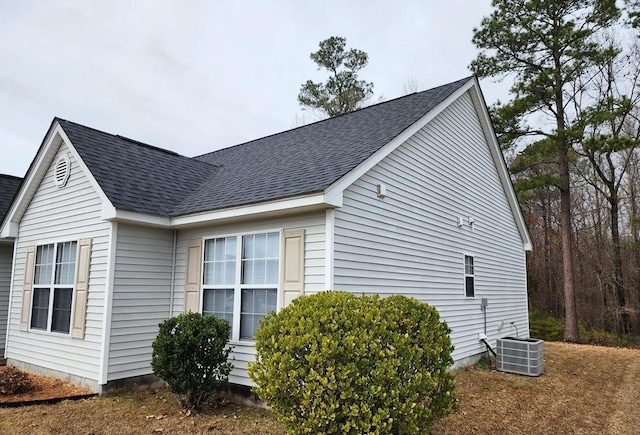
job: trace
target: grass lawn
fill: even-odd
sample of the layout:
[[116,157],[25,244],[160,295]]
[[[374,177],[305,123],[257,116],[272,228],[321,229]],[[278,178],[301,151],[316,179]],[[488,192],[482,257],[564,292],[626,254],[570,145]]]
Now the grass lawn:
[[[437,423],[432,432],[438,434],[533,433],[589,433],[634,434],[640,431],[640,412],[636,409],[640,401],[640,350],[622,349],[558,343],[545,343],[545,374],[538,379],[471,368],[456,372],[458,394],[460,405],[459,411]],[[285,430],[268,411],[232,405],[211,409],[204,413],[188,415],[181,409],[167,390],[106,396],[75,402],[67,401],[60,404],[0,409],[0,434],[103,434],[140,433],[195,434],[210,433],[249,434],[281,434]]]

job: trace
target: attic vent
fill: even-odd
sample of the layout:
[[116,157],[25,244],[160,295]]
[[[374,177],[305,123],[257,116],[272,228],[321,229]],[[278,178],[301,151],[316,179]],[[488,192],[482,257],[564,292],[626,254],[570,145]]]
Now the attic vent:
[[70,171],[70,163],[68,155],[64,154],[57,161],[54,170],[54,181],[56,185],[60,188],[65,186],[69,177]]

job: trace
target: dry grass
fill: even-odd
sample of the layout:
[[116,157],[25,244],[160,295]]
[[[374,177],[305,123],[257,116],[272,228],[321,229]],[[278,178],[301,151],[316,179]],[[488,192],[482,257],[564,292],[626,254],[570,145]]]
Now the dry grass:
[[[545,374],[537,379],[470,368],[457,372],[458,394],[461,409],[432,428],[435,434],[548,433],[636,434],[640,425],[640,414],[635,408],[640,402],[640,350],[620,349],[557,343],[545,343]],[[165,389],[157,392],[144,392],[107,396],[75,402],[66,401],[59,404],[8,409],[0,409],[0,433],[23,434],[142,434],[148,433],[185,434],[219,433],[238,434],[281,434],[285,430],[268,411],[229,404],[197,415],[187,415]]]
[[157,433],[174,434],[281,434],[285,431],[268,411],[229,404],[198,414],[191,414],[180,408],[172,395],[164,389],[157,392],[147,391],[98,397],[79,401],[65,401],[55,405],[45,405],[0,409],[0,434],[153,434]]
[[470,368],[457,372],[457,388],[460,407],[458,412],[441,421],[434,428],[432,432],[442,434],[472,434],[507,433],[530,434],[551,433],[574,434],[637,434],[640,430],[640,414],[636,409],[640,401],[640,350],[547,342],[545,346],[545,372],[539,379]]

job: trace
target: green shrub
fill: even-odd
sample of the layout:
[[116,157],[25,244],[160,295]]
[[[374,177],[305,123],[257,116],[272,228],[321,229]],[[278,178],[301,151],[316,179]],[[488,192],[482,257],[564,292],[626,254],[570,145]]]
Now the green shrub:
[[594,329],[587,329],[581,325],[579,327],[579,332],[582,343],[604,346],[615,347],[640,348],[640,336],[625,334],[621,335],[611,332],[602,331]]
[[315,295],[299,297],[277,314],[272,312],[264,318],[256,335],[257,362],[249,365],[249,375],[257,385],[255,392],[270,405],[290,433],[389,433],[410,434],[426,431],[434,420],[447,414],[456,404],[453,375],[448,370],[453,361],[449,327],[441,321],[435,309],[412,298],[393,296],[385,298],[364,296],[359,297],[343,292],[323,292]]
[[28,374],[14,367],[10,367],[0,368],[0,395],[7,395],[23,393],[30,391],[33,389],[32,381]]
[[564,336],[564,321],[549,316],[547,317],[542,317],[539,313],[532,312],[529,317],[530,323],[530,336],[533,337],[542,339],[546,341],[562,341]]
[[228,360],[232,348],[228,344],[231,328],[228,321],[209,315],[194,313],[184,313],[160,323],[159,333],[153,344],[153,352],[151,365],[156,375],[167,382],[173,393],[177,395],[183,405],[191,409],[200,409],[216,392],[216,387],[226,380],[233,366]]

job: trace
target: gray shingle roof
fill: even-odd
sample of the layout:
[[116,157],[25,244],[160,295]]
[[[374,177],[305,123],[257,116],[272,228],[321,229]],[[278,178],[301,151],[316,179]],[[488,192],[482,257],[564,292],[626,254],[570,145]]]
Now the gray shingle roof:
[[23,180],[22,178],[12,176],[8,175],[0,174],[0,225],[4,219],[19,188]]
[[72,143],[104,192],[115,207],[119,209],[146,213],[163,216],[169,216],[172,210],[184,198],[213,176],[219,170],[216,166],[122,137],[103,132],[61,119],[57,119]]
[[256,203],[322,191],[345,175],[417,121],[471,79],[466,78],[452,83],[375,105],[347,114],[192,158],[181,156],[174,153],[63,120],[58,121],[106,194],[116,208],[165,216],[176,216]]

